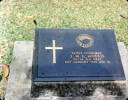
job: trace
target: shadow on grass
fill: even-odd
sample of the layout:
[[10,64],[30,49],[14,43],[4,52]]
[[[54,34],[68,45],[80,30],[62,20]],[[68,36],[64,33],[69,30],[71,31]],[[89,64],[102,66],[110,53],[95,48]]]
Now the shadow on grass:
[[2,79],[2,75],[0,75],[0,83]]

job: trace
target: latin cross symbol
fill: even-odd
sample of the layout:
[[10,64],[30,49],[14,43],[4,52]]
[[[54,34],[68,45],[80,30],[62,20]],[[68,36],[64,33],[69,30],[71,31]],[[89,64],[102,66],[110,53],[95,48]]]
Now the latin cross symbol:
[[52,40],[52,47],[45,47],[46,50],[52,50],[53,52],[53,62],[55,65],[56,61],[56,50],[63,50],[63,47],[56,47],[55,42],[56,44],[55,40]]

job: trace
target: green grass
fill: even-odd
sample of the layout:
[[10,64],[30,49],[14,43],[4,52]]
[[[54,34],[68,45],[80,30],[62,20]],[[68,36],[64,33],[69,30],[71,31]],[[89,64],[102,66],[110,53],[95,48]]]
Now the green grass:
[[[117,39],[118,41],[123,42],[124,42],[128,50],[128,19],[123,19],[125,18],[120,17],[120,14],[124,14],[124,15],[128,16],[128,3],[124,0],[3,0],[0,4],[0,63],[10,64],[12,59],[12,55],[13,45],[15,41],[34,40],[34,32],[35,28],[76,28],[97,29],[114,29],[116,33]],[[37,26],[33,23],[33,19],[37,21]]]
[[[5,39],[8,41],[4,43],[9,45],[8,46],[9,51],[5,53],[5,57],[2,57],[2,62],[8,64],[10,64],[11,60],[13,45],[14,42],[18,40],[34,40],[34,30],[36,27],[45,28],[77,28],[98,29],[114,29],[116,32],[117,37],[118,41],[124,42],[128,49],[128,19],[125,19],[119,16],[122,14],[128,15],[128,3],[124,0],[10,0],[12,1],[6,0],[2,0],[4,1],[0,3],[0,12],[2,13],[0,17],[0,39]],[[38,26],[34,25],[33,20],[37,20]]]
[[[34,40],[34,30],[36,27],[45,28],[77,28],[98,29],[114,29],[116,32],[117,37],[118,41],[123,42],[124,42],[128,49],[128,19],[125,19],[119,16],[122,14],[128,15],[128,3],[124,0],[10,0],[12,1],[6,0],[2,0],[4,1],[0,3],[0,32],[1,41],[4,41],[1,39],[4,39],[8,41],[3,43],[9,45],[4,47],[10,51],[4,53],[5,56],[0,57],[2,58],[1,62],[8,64],[10,64],[12,56],[13,43],[18,40]],[[38,26],[34,25],[33,20],[37,20]]]
[[[4,0],[0,5],[0,11],[4,12],[3,16],[1,17],[0,18],[0,36],[8,41],[8,45],[9,51],[4,59],[4,63],[10,64],[11,60],[13,45],[14,41],[21,40],[34,40],[34,30],[36,27],[45,28],[78,28],[97,29],[114,29],[116,32],[117,37],[118,41],[123,42],[124,42],[128,49],[128,19],[125,19],[119,16],[122,14],[128,15],[128,3],[124,0],[14,0],[8,1],[10,0]],[[38,26],[34,25],[33,20],[37,20]]]

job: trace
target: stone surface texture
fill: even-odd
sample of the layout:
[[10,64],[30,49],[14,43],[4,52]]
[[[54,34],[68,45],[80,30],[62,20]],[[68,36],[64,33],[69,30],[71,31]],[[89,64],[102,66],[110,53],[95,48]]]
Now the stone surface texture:
[[7,89],[6,94],[5,100],[28,100],[29,96],[30,98],[31,84],[31,74],[32,62],[33,46],[33,42],[27,42],[29,41],[23,42],[17,42],[19,41],[15,42],[13,53],[13,60],[11,64],[9,77]]
[[[118,45],[122,61],[126,77],[126,79],[125,83],[127,87],[126,88],[124,84],[124,86],[122,89],[125,87],[126,91],[124,92],[126,92],[124,97],[122,97],[114,95],[114,96],[109,93],[107,94],[109,95],[105,95],[105,90],[101,88],[96,88],[93,92],[92,96],[70,97],[69,97],[70,95],[68,93],[68,97],[64,97],[52,96],[55,95],[54,92],[50,91],[47,89],[44,91],[46,95],[40,95],[36,97],[31,98],[31,86],[33,87],[31,80],[32,61],[33,53],[33,42],[31,41],[18,41],[16,42],[15,42],[13,54],[13,60],[11,64],[11,68],[9,77],[7,89],[5,97],[5,100],[126,100],[126,97],[128,97],[128,53],[126,49],[124,44],[122,43],[118,43]],[[39,90],[39,88],[35,88],[37,89],[38,92]],[[123,83],[118,81],[117,83]],[[80,92],[78,91],[74,90],[76,91],[74,92]],[[44,87],[46,87],[45,84]],[[35,92],[37,91],[35,90],[34,90]]]

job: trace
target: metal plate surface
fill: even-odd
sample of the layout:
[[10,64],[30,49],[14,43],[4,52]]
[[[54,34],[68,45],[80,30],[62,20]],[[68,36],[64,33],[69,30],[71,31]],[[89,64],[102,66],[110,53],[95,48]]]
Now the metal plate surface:
[[43,82],[48,81],[52,82],[61,81],[82,81],[101,80],[125,80],[125,77],[120,57],[117,45],[116,38],[114,32],[114,30],[98,30],[78,29],[36,29],[35,40],[35,45],[33,61],[33,81],[36,82]]

